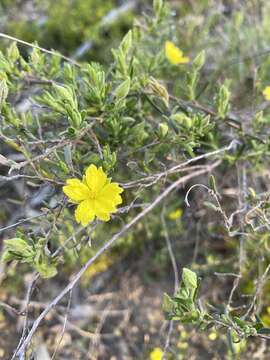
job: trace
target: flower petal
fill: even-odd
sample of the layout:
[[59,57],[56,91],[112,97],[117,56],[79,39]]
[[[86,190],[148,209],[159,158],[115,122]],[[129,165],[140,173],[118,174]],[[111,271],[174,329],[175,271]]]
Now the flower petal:
[[75,211],[75,218],[77,222],[83,224],[81,225],[85,226],[93,220],[95,216],[93,201],[89,200],[84,200],[78,205]]
[[68,179],[66,182],[67,185],[63,186],[63,191],[68,197],[68,198],[74,202],[79,202],[88,198],[90,193],[88,187],[84,184],[78,179]]
[[182,64],[189,63],[190,62],[190,58],[188,57],[183,56],[180,60],[179,58],[179,65],[181,63]]
[[96,215],[98,219],[106,222],[110,220],[110,215],[111,214],[100,211],[97,211],[96,214]]
[[109,199],[106,199],[102,197],[99,197],[94,200],[94,209],[95,213],[98,213],[99,211],[107,213],[115,212],[116,210],[116,206],[114,202]]
[[122,198],[119,194],[123,192],[123,189],[116,183],[109,183],[100,191],[97,198],[96,199],[100,205],[100,207],[107,210],[108,211],[113,212],[111,211],[116,211],[116,206],[122,203]]
[[121,203],[122,203],[122,199],[120,195],[119,194],[123,192],[123,189],[116,183],[110,183],[106,185],[105,185],[103,189],[100,191],[98,195],[94,201],[94,207],[96,216],[101,220],[106,221],[110,220],[110,214],[116,212],[116,206]]
[[114,183],[109,183],[105,185],[103,189],[101,190],[99,195],[103,197],[113,197],[120,194],[124,191],[117,183],[113,182]]
[[270,101],[270,86],[268,86],[264,89],[263,94],[264,96],[267,101]]
[[187,63],[191,60],[187,57],[185,57],[184,58],[183,53],[178,47],[174,45],[174,43],[170,41],[166,41],[165,46],[165,54],[167,58],[172,64],[177,65],[183,63]]
[[106,175],[101,167],[97,168],[95,165],[91,164],[86,170],[85,176],[86,182],[88,186],[93,192],[97,192],[101,190],[104,186],[108,180],[107,175]]

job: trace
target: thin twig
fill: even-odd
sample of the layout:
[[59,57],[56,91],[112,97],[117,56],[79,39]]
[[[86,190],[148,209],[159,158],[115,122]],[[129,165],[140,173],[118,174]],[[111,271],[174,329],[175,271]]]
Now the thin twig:
[[200,155],[199,155],[184,162],[176,165],[172,167],[165,171],[161,172],[136,180],[127,183],[121,184],[123,187],[128,188],[138,185],[147,181],[151,181],[153,180],[157,181],[161,178],[168,175],[177,173],[185,167],[191,164],[200,160],[208,158],[219,154],[228,151],[232,149],[237,145],[237,141],[233,140],[230,144],[220,149]]
[[51,55],[59,57],[79,67],[81,67],[81,64],[80,64],[76,61],[60,53],[50,50],[48,50],[39,46],[35,44],[32,44],[23,40],[17,38],[0,32],[0,37],[10,40],[14,41],[32,48],[35,48],[41,51]]
[[15,314],[20,316],[24,316],[25,314],[24,312],[20,311],[8,304],[2,301],[0,301],[0,307],[2,307],[9,311],[13,312]]
[[66,139],[62,141],[54,146],[48,149],[47,150],[46,152],[28,160],[24,161],[20,163],[13,164],[10,166],[9,173],[10,173],[14,170],[19,170],[24,167],[37,161],[43,160],[43,159],[47,158],[50,154],[54,153],[56,149],[62,148],[67,145],[70,144],[78,142],[87,132],[95,123],[95,120],[89,124],[84,127],[80,132],[76,138],[77,139]]
[[32,220],[38,218],[42,217],[46,215],[47,215],[47,213],[44,213],[40,214],[33,216],[23,219],[22,219],[15,223],[2,228],[0,228],[0,233],[6,230],[8,230],[24,223]]
[[54,359],[56,355],[60,345],[63,339],[63,338],[65,332],[68,319],[69,312],[71,304],[72,296],[72,291],[71,289],[67,306],[66,313],[64,319],[63,326],[59,340],[60,341],[58,341],[52,356],[51,359],[51,360],[55,360]]
[[[32,280],[30,282],[27,290],[26,297],[24,303],[24,309],[23,311],[25,315],[24,321],[22,334],[18,345],[12,356],[11,360],[15,359],[16,356],[18,352],[20,346],[24,340],[26,335],[28,322],[29,305],[32,292],[34,284],[38,279],[40,274],[36,273],[33,276]],[[20,353],[20,359],[24,359],[25,350]]]
[[[165,218],[165,206],[163,206],[161,214],[161,220],[163,228],[165,240],[166,240],[166,243],[170,257],[173,269],[174,275],[174,295],[176,294],[178,287],[179,280],[178,273],[177,265],[169,235]],[[169,324],[169,328],[166,339],[165,345],[163,351],[162,360],[166,360],[166,356],[170,343],[170,341],[174,325],[174,324],[173,320],[170,320]]]

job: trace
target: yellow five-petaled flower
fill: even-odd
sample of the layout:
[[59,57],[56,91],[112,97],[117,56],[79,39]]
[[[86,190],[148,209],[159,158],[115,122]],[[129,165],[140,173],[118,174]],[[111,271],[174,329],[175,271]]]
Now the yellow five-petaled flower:
[[270,86],[268,86],[264,89],[263,94],[264,96],[267,101],[270,101]]
[[111,181],[100,166],[98,169],[95,165],[91,164],[86,170],[85,174],[83,177],[82,181],[76,178],[68,179],[65,186],[63,186],[63,191],[72,202],[78,204],[78,205],[75,211],[75,220],[85,226],[96,218],[103,221],[109,221],[112,213],[116,212],[116,206],[122,203],[122,198],[120,195],[124,190],[116,183]]
[[182,51],[176,46],[175,46],[173,42],[169,41],[166,41],[165,46],[165,53],[166,57],[169,61],[171,63],[175,65],[181,64],[185,64],[189,62],[190,61],[189,57],[184,56]]

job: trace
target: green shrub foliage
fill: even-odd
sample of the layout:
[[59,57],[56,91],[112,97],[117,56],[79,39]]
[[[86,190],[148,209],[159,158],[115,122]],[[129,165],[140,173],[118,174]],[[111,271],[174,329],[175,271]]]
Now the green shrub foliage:
[[[5,39],[6,48],[0,54],[0,95],[1,183],[0,193],[8,192],[12,181],[24,182],[26,194],[43,192],[47,193],[35,206],[35,215],[5,229],[2,258],[6,270],[12,262],[24,272],[35,270],[41,278],[58,277],[63,271],[72,272],[78,258],[83,263],[96,253],[110,235],[117,233],[177,180],[183,178],[183,183],[143,217],[119,239],[110,256],[118,259],[136,249],[138,256],[153,247],[150,263],[152,274],[163,276],[170,271],[164,238],[172,241],[177,264],[185,265],[179,287],[174,293],[165,294],[163,305],[167,318],[207,332],[211,327],[226,335],[230,351],[236,352],[235,343],[267,336],[269,328],[264,322],[269,304],[269,196],[268,187],[270,146],[269,127],[269,93],[263,91],[270,83],[269,71],[270,63],[269,56],[258,56],[269,42],[270,32],[267,17],[270,13],[269,2],[264,3],[259,34],[249,25],[250,2],[221,21],[210,3],[201,0],[189,17],[191,5],[181,1],[173,12],[167,3],[155,0],[153,8],[134,21],[134,25],[111,51],[110,62],[76,62],[60,54],[71,54],[84,40],[93,40],[99,48],[96,60],[108,53],[109,42],[98,24],[113,7],[115,2],[75,1],[71,10],[66,0],[60,0],[51,6],[51,1],[44,2],[44,11],[48,19],[43,27],[28,34],[27,23],[17,23],[13,35],[30,42],[38,40],[41,46],[57,48],[58,52],[47,53],[36,43],[31,47]],[[96,220],[82,229],[74,219],[74,207],[63,194],[62,187],[70,177],[81,179],[90,163],[103,168],[107,175],[124,188],[123,203],[107,224]],[[7,224],[15,205],[11,203],[0,210],[0,218]],[[30,200],[19,194],[16,206],[23,207]],[[114,26],[109,38],[117,41],[120,31]],[[209,285],[217,289],[218,297],[208,293]],[[166,47],[166,41],[175,44],[174,51]],[[188,250],[181,243],[182,239],[189,239]],[[185,55],[190,61],[180,61]],[[208,8],[210,15],[203,17]]]

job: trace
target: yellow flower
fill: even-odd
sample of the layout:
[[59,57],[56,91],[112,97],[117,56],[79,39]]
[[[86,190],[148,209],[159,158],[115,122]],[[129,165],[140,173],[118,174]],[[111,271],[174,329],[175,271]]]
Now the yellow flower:
[[208,336],[208,337],[211,341],[215,341],[217,337],[217,333],[215,332],[211,332]]
[[96,217],[102,221],[106,221],[110,220],[110,215],[116,211],[116,206],[122,203],[122,199],[120,195],[123,191],[123,190],[117,183],[111,182],[101,167],[98,168],[92,164],[86,169],[85,175],[83,177],[82,181],[75,178],[66,180],[66,186],[63,186],[63,191],[73,203],[79,204],[78,205],[75,211],[75,220],[85,226],[92,221]]
[[263,92],[263,94],[266,100],[269,101],[270,101],[270,86],[269,86],[265,87],[265,88]]
[[163,355],[163,351],[158,347],[156,348],[154,348],[152,352],[150,354],[150,360],[162,360]]
[[168,216],[170,220],[176,220],[182,216],[183,210],[179,208],[169,213]]
[[175,46],[173,42],[169,41],[166,41],[165,46],[165,53],[166,57],[169,61],[171,63],[175,65],[181,64],[185,64],[189,62],[190,61],[189,57],[187,57],[183,56],[183,52],[177,47]]

